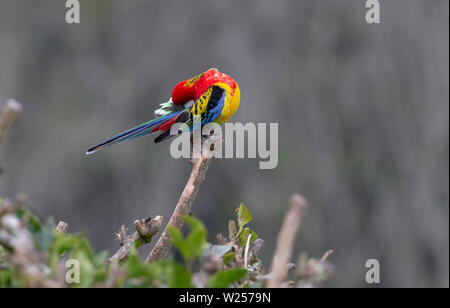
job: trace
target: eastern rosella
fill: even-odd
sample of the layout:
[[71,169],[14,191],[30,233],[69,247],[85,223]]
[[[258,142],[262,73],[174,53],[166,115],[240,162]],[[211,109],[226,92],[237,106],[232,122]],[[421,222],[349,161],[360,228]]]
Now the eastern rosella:
[[[114,144],[159,132],[161,133],[153,140],[157,143],[172,137],[170,130],[174,123],[181,123],[180,131],[192,130],[211,122],[222,124],[229,120],[239,107],[240,99],[240,91],[237,83],[229,76],[213,68],[190,79],[178,83],[173,90],[171,99],[167,103],[160,104],[160,108],[154,112],[156,118],[150,121],[137,126],[114,136],[89,149],[85,154],[92,154],[98,150]],[[196,125],[193,120],[199,118],[202,125]]]

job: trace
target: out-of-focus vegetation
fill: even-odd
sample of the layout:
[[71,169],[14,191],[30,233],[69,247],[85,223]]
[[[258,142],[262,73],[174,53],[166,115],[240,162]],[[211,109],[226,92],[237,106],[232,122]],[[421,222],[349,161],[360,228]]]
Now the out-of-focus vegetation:
[[[279,166],[273,170],[259,170],[257,161],[250,159],[218,159],[213,162],[192,211],[205,225],[211,242],[216,234],[227,228],[225,217],[232,217],[235,205],[243,200],[252,207],[253,227],[267,244],[258,256],[269,265],[284,211],[283,202],[293,191],[302,191],[309,200],[308,218],[296,243],[296,256],[301,249],[320,256],[323,248],[334,248],[333,262],[337,270],[328,285],[365,287],[365,262],[369,259],[378,259],[381,266],[381,285],[386,287],[449,286],[449,46],[449,0],[407,0],[381,1],[381,24],[365,23],[366,9],[362,0],[228,0],[157,1],[139,0],[81,0],[81,24],[66,25],[64,0],[3,0],[0,11],[0,103],[14,96],[26,109],[0,147],[0,162],[4,170],[0,178],[0,196],[12,196],[24,191],[30,200],[28,205],[38,217],[54,216],[69,223],[73,233],[89,230],[88,237],[96,251],[106,248],[111,252],[117,245],[113,235],[120,225],[139,217],[170,216],[191,168],[186,161],[170,158],[168,142],[155,146],[151,139],[136,140],[87,157],[83,154],[88,147],[120,131],[150,119],[159,103],[167,101],[175,83],[214,66],[235,78],[239,84],[242,96],[240,107],[232,122],[279,122]],[[152,245],[147,245],[137,250],[142,257]]]
[[[18,207],[9,201],[0,200],[0,287],[167,287],[176,288],[199,287],[221,288],[232,287],[264,287],[270,275],[265,273],[262,263],[257,254],[265,242],[246,225],[253,220],[250,211],[242,204],[237,210],[237,220],[229,220],[228,237],[218,236],[220,243],[214,245],[207,242],[207,232],[205,226],[197,219],[191,216],[183,217],[190,229],[185,237],[179,229],[172,228],[170,232],[174,245],[182,256],[181,262],[176,261],[171,257],[154,263],[146,264],[140,261],[136,246],[132,246],[128,257],[122,262],[107,263],[108,252],[104,251],[96,254],[84,234],[72,235],[57,229],[53,219],[49,219],[44,223],[22,207]],[[284,283],[283,287],[309,287],[322,285],[332,273],[332,266],[325,260],[308,260],[303,256],[299,260],[298,271],[295,265],[289,265],[292,279]],[[75,260],[78,264],[71,263]]]

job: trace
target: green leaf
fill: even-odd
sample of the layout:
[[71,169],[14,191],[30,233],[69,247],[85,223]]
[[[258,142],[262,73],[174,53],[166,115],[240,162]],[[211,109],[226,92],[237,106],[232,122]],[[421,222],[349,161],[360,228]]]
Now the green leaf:
[[13,274],[11,269],[2,269],[4,270],[0,270],[0,287],[3,288],[11,287],[12,285],[13,278]]
[[52,217],[50,217],[45,224],[41,226],[40,230],[37,232],[32,233],[35,242],[38,248],[42,251],[47,251],[51,245],[53,240],[56,226]]
[[172,226],[168,226],[168,232],[173,241],[173,245],[179,250],[182,255],[184,259],[188,259],[189,255],[187,244],[185,242],[183,238],[182,234],[180,230]]
[[60,234],[56,234],[50,249],[49,266],[53,269],[54,269],[60,258],[63,255],[68,251],[78,246],[78,243],[79,239],[69,234],[65,234],[61,233]]
[[257,233],[250,229],[251,228],[245,227],[240,236],[240,240],[241,246],[243,249],[247,243],[248,238],[251,234],[250,243],[250,244],[258,237]]
[[136,281],[130,286],[149,286],[155,280],[162,275],[162,271],[161,264],[157,263],[147,264],[141,262],[137,253],[135,246],[134,245],[130,247],[130,251],[129,255],[127,259],[123,264],[123,268],[125,268],[127,273],[127,279],[132,279]]
[[184,267],[177,263],[173,262],[169,263],[171,264],[166,265],[165,273],[167,284],[170,288],[189,288],[191,283],[191,276],[190,272],[185,269]]
[[93,259],[93,263],[96,268],[103,267],[103,266],[105,263],[106,259],[108,256],[108,251],[104,250],[95,255]]
[[56,226],[52,217],[48,218],[45,224],[42,224],[38,218],[23,208],[18,208],[16,214],[25,224],[32,235],[34,242],[39,250],[43,251],[47,251],[51,244],[53,240],[53,235],[55,231]]
[[226,254],[223,257],[223,264],[225,265],[232,261],[234,258],[236,254],[235,252],[230,252]]
[[232,283],[243,278],[246,274],[247,272],[248,271],[242,268],[233,268],[231,269],[225,270],[214,274],[209,281],[208,286],[208,287],[213,288],[226,288]]
[[181,231],[176,228],[172,227],[167,228],[170,236],[171,236],[174,246],[179,249],[180,252],[185,260],[191,260],[201,255],[203,247],[206,243],[206,230],[203,224],[198,220],[193,217],[189,216],[184,216],[183,218],[188,225],[192,229],[184,239],[183,238]]
[[192,230],[205,230],[205,228],[202,222],[194,217],[189,215],[184,215],[183,218],[184,221],[189,225]]
[[89,242],[84,235],[78,235],[78,236],[80,240],[79,245],[79,249],[81,249],[85,251],[87,255],[90,260],[93,260],[94,256],[94,253],[92,248]]
[[252,216],[249,210],[241,203],[239,208],[238,209],[238,225],[239,229],[238,236],[239,236],[243,229],[246,224],[252,221]]
[[78,284],[74,284],[75,288],[76,287],[84,288],[91,287],[93,283],[95,280],[95,270],[94,266],[89,257],[88,253],[84,250],[81,249],[76,251],[71,255],[71,259],[75,259],[79,262],[80,276],[80,283]]
[[202,249],[206,242],[206,238],[207,234],[206,229],[202,223],[197,219],[191,216],[185,216],[184,219],[186,223],[190,226],[191,230],[185,239],[186,244],[188,249],[188,259],[192,259],[201,255]]
[[65,233],[55,232],[54,235],[54,239],[50,247],[49,266],[54,269],[60,258],[65,254],[70,251],[72,251],[72,255],[78,251],[83,251],[86,255],[86,256],[91,262],[93,259],[93,252],[91,247],[87,239],[82,235],[73,235]]

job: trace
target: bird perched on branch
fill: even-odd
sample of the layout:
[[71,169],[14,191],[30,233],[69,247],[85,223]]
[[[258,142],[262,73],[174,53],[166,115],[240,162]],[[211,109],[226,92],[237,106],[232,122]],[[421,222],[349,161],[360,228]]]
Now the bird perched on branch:
[[133,128],[118,134],[108,139],[89,149],[85,154],[91,154],[101,149],[120,142],[126,141],[156,133],[160,133],[154,140],[156,144],[173,136],[170,132],[172,126],[176,123],[180,123],[179,132],[187,131],[191,131],[211,122],[222,124],[228,121],[238,109],[240,101],[240,91],[237,83],[231,77],[213,68],[192,78],[178,83],[173,90],[171,99],[167,102],[160,105],[160,108],[154,112],[156,118]]

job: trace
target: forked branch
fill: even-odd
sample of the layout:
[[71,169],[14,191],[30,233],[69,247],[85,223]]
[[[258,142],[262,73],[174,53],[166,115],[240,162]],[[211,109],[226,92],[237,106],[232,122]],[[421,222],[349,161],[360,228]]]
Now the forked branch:
[[144,220],[142,219],[134,221],[134,225],[136,230],[132,235],[126,235],[126,231],[125,226],[122,226],[120,230],[117,234],[117,239],[121,246],[117,252],[106,261],[111,262],[115,261],[122,262],[126,260],[129,254],[132,245],[134,244],[139,247],[141,244],[149,243],[154,235],[159,231],[162,222],[163,216],[157,216],[154,218],[148,218]]

